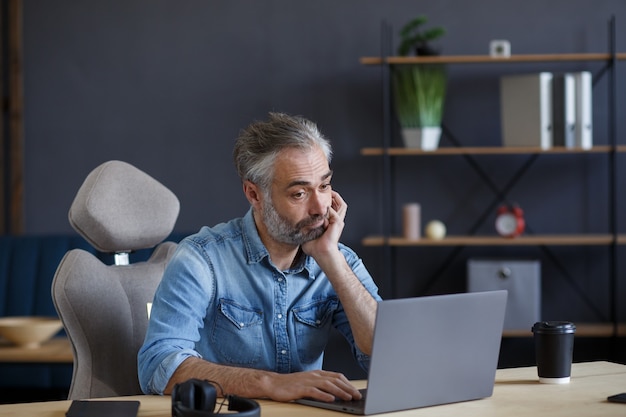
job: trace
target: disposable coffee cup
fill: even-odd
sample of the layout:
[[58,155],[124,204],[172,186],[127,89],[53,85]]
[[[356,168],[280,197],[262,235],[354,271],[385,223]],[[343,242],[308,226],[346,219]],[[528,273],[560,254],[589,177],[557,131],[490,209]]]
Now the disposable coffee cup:
[[565,384],[570,382],[572,358],[573,354],[574,336],[576,327],[573,323],[565,321],[543,321],[534,324],[532,330],[534,336],[536,362],[539,380],[540,383],[559,384]]

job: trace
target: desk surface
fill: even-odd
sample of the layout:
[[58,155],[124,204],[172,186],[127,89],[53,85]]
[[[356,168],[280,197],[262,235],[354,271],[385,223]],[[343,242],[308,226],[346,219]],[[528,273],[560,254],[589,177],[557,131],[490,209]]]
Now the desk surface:
[[[436,416],[440,417],[453,416],[503,416],[516,417],[521,416],[536,417],[542,415],[575,417],[580,416],[601,416],[606,417],[626,415],[626,404],[609,403],[605,400],[607,396],[621,392],[626,392],[626,366],[607,362],[574,363],[570,385],[548,385],[537,382],[536,367],[506,369],[498,370],[493,396],[485,399],[460,403],[409,410],[386,415],[397,417],[410,416]],[[56,401],[39,403],[0,405],[0,417],[64,417],[71,401]],[[261,401],[262,417],[291,417],[295,415],[305,415],[309,417],[327,417],[348,415],[301,405],[268,401]],[[169,396],[134,396],[117,399],[135,399],[141,401],[138,417],[171,417],[171,400]],[[360,387],[365,386],[365,381],[358,381],[354,384]]]
[[72,348],[68,338],[62,337],[57,337],[45,342],[38,347],[34,348],[26,348],[13,345],[4,340],[0,340],[0,362],[21,363],[73,363],[73,357]]

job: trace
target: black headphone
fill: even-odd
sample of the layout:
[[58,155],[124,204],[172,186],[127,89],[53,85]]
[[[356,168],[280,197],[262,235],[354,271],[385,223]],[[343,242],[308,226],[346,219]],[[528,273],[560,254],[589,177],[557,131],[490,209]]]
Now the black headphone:
[[[172,392],[172,417],[206,417],[221,416],[226,415],[214,411],[216,403],[217,393],[215,388],[209,380],[190,379],[182,383],[175,385]],[[228,410],[237,411],[233,416],[242,417],[260,417],[260,407],[258,403],[253,400],[232,395],[223,396],[228,400]]]

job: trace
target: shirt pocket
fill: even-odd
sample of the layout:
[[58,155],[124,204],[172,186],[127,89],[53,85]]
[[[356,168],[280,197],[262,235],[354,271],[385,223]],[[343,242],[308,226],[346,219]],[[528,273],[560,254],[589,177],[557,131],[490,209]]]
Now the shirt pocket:
[[339,303],[337,298],[331,298],[312,302],[302,306],[297,306],[292,310],[295,318],[295,331],[298,354],[302,363],[312,363],[318,360],[326,347],[332,322],[333,313],[337,310]]
[[254,308],[243,306],[231,300],[221,299],[218,308],[218,312],[211,338],[214,348],[223,363],[239,365],[252,365],[259,361],[262,354],[263,341],[262,334],[263,312]]

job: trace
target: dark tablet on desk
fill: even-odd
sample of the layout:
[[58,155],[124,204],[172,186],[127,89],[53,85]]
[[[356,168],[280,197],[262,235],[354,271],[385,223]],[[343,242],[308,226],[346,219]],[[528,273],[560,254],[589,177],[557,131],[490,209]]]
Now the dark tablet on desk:
[[66,417],[137,417],[140,401],[112,400],[74,400],[66,413]]

